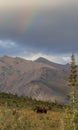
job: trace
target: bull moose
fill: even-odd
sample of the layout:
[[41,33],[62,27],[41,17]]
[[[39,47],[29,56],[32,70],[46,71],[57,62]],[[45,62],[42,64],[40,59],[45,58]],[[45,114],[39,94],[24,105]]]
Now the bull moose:
[[50,110],[52,109],[48,107],[36,106],[33,110],[37,113],[47,113],[48,110]]

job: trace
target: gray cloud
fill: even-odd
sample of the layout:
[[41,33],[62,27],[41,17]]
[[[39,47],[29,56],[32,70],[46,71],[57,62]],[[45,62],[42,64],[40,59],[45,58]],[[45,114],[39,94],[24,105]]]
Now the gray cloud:
[[[14,42],[18,45],[20,49],[17,49],[21,51],[31,48],[30,49],[30,50],[44,53],[68,53],[73,51],[78,52],[78,13],[77,15],[78,10],[77,7],[78,3],[76,6],[76,9],[74,5],[73,4],[72,9],[70,5],[63,7],[53,8],[51,10],[51,7],[47,9],[47,8],[39,10],[34,19],[33,20],[33,24],[31,24],[29,28],[25,30],[21,31],[20,25],[20,21],[22,21],[24,17],[22,15],[22,11],[18,10],[10,10],[0,12],[0,39],[3,40],[10,40]],[[29,9],[26,9],[25,17],[28,19],[29,11],[30,13]],[[19,52],[18,50],[17,52]]]

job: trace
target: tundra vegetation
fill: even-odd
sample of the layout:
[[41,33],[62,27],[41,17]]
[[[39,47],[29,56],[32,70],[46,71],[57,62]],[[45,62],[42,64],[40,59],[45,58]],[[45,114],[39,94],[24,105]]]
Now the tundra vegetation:
[[[40,101],[32,100],[31,98],[20,96],[22,97],[19,97],[16,95],[1,93],[0,94],[0,130],[44,130],[42,129],[49,130],[70,130],[72,129],[68,129],[67,126],[71,125],[71,124],[70,120],[68,120],[71,116],[71,111],[66,111],[68,112],[64,111],[68,109],[70,110],[69,106],[63,105],[61,105],[57,103],[44,102]],[[76,113],[75,116],[75,123],[77,130],[78,128],[78,113]],[[41,111],[40,109],[45,110],[43,109],[44,107],[47,111],[47,113],[45,112],[39,112]],[[36,111],[39,106],[39,110],[38,112]]]
[[[25,97],[19,97],[16,95],[1,93],[0,94],[0,130],[44,130],[42,129],[49,130],[61,130],[61,119],[63,119],[64,115],[63,105],[62,105],[55,103],[45,102],[33,100],[31,98]],[[38,113],[36,110],[38,107]]]
[[13,95],[9,93],[9,94],[4,93],[0,93],[0,130],[45,130],[78,130],[78,103],[77,98],[78,98],[76,93],[77,81],[77,73],[76,68],[74,55],[72,54],[71,59],[71,63],[70,67],[71,69],[69,76],[69,80],[70,92],[68,96],[69,98],[69,103],[67,104],[58,104],[56,101],[55,103],[49,102],[38,101],[34,99],[34,100],[30,98],[21,96],[19,98],[17,95]]

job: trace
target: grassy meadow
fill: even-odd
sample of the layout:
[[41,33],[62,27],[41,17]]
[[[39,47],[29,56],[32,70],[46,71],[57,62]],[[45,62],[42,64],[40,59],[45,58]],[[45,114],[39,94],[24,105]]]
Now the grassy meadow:
[[14,110],[7,108],[6,110],[3,106],[3,108],[0,108],[1,109],[0,116],[0,130],[45,130],[43,129],[48,130],[61,130],[61,122],[60,117],[62,120],[63,116],[62,114],[64,113],[56,112],[49,112],[46,114],[38,114],[31,110],[25,109],[19,109],[21,110],[16,109],[16,111],[12,111]]
[[[58,104],[54,103],[44,102],[33,100],[31,98],[25,97],[19,97],[16,95],[7,94],[1,93],[0,96],[0,130],[45,130],[70,130],[70,119],[71,115],[70,113],[66,114],[65,110],[63,105]],[[36,113],[33,109],[36,105],[43,106],[48,107],[46,106],[50,106],[53,108],[46,113],[47,114],[43,113]],[[78,119],[78,114],[76,114],[76,124],[77,130],[78,130],[78,125],[77,127]],[[72,130],[72,127],[71,129]]]

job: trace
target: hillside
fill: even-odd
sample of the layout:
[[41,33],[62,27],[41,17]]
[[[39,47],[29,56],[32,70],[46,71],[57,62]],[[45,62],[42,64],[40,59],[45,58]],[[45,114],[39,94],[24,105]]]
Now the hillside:
[[62,103],[67,101],[67,96],[66,96],[69,90],[68,91],[67,83],[68,71],[69,65],[62,65],[51,62],[43,58],[40,58],[35,61],[31,61],[27,60],[17,57],[15,58],[7,56],[3,56],[5,57],[0,57],[0,91],[3,92],[17,94],[20,96],[22,95],[25,96],[31,97],[34,99],[46,101],[60,102]]
[[[1,93],[0,94],[0,130],[28,130],[32,129],[33,130],[38,130],[36,129],[41,130],[45,129],[48,130],[60,130],[61,126],[62,127],[60,119],[61,116],[62,120],[64,119],[64,111],[63,107],[65,106],[59,104],[46,102],[39,101],[33,100],[31,98],[20,96],[22,97],[19,97],[16,95]],[[52,108],[49,110],[47,110],[47,113],[38,113],[33,109],[37,106],[39,106],[47,109],[48,108]],[[61,110],[61,114],[60,112]],[[5,120],[5,124],[4,122]]]

